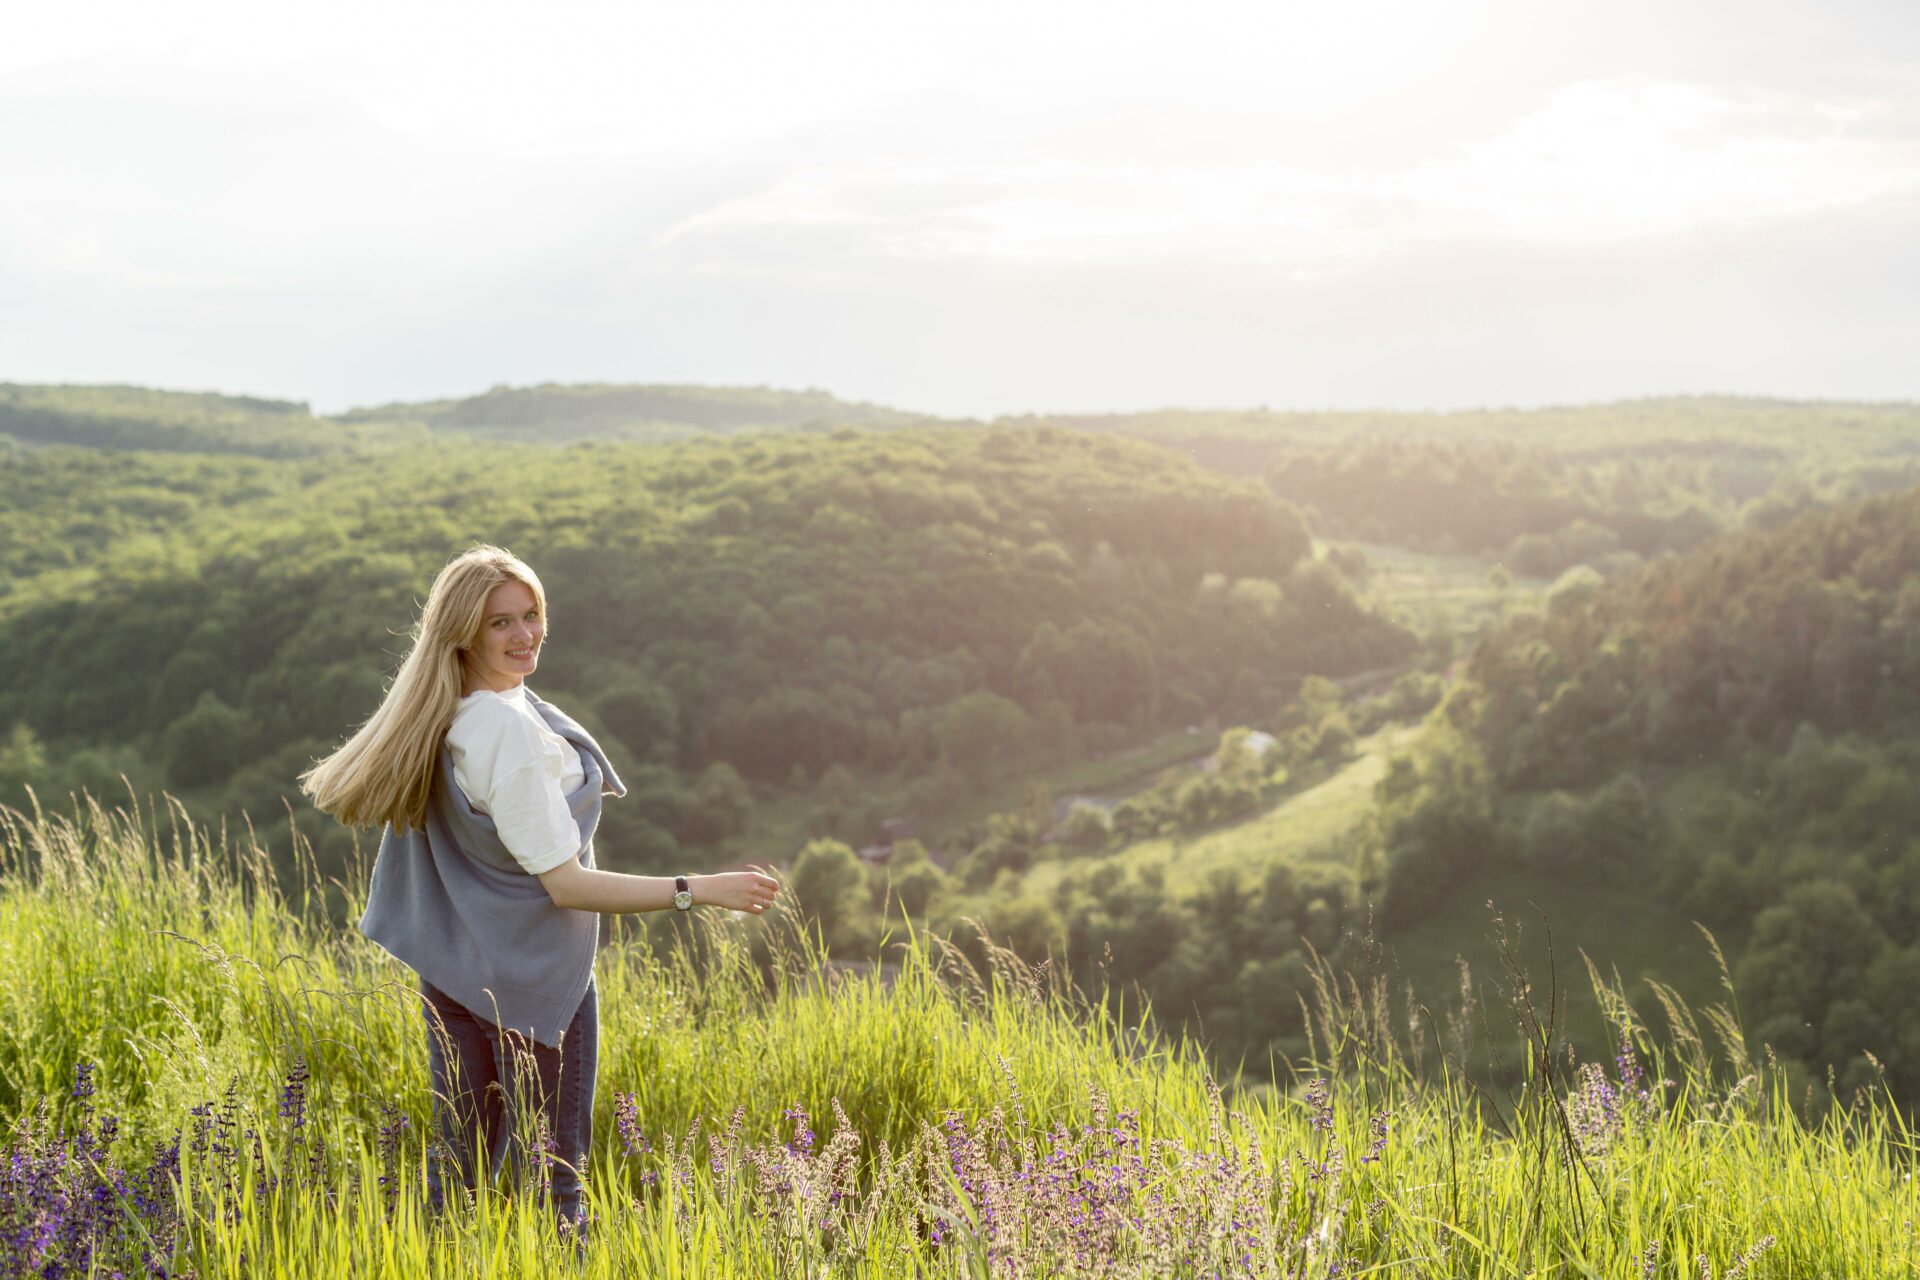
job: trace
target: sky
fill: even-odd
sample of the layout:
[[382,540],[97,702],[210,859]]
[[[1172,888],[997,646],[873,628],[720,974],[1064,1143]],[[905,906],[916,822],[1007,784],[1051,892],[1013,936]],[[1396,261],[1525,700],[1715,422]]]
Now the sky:
[[795,387],[952,416],[1161,408],[1467,408],[1698,392],[1882,400],[1920,395],[1920,5],[1907,0],[1375,0],[1158,3],[573,3],[93,4],[0,7],[0,381],[129,383],[308,399],[318,411],[543,382],[665,382]]

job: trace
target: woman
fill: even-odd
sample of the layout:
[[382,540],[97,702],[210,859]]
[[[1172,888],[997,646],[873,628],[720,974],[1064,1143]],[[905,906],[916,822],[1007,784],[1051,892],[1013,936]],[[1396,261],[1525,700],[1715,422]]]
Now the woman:
[[528,565],[498,546],[478,545],[446,564],[431,590],[408,653],[377,711],[345,744],[299,779],[316,806],[349,826],[384,826],[361,930],[417,972],[424,1002],[439,1152],[428,1162],[429,1197],[436,1209],[444,1202],[442,1164],[450,1148],[461,1183],[471,1191],[482,1151],[491,1182],[511,1154],[517,1175],[528,1163],[513,1138],[545,1121],[553,1196],[562,1221],[583,1232],[579,1175],[589,1150],[598,1027],[592,961],[604,939],[598,915],[711,905],[759,914],[775,899],[776,881],[758,872],[666,878],[596,870],[592,842],[604,793],[625,794],[602,750],[579,724],[526,687],[548,630],[544,589]]

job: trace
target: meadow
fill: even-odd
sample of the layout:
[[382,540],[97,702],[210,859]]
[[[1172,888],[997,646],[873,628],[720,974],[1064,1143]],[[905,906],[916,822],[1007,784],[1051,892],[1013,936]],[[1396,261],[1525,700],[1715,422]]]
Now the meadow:
[[[356,933],[327,924],[317,883],[281,888],[254,832],[207,832],[179,805],[108,810],[88,799],[68,813],[0,811],[0,1111],[10,1143],[0,1203],[6,1275],[731,1276],[1896,1276],[1916,1270],[1912,1132],[1882,1092],[1794,1096],[1764,1055],[1756,1061],[1725,1005],[1695,1013],[1674,1000],[1653,1015],[1661,1035],[1602,977],[1584,995],[1619,1036],[1610,1060],[1573,1061],[1560,1037],[1571,990],[1483,974],[1480,1010],[1407,1008],[1383,982],[1316,968],[1309,1051],[1274,1089],[1216,1084],[1193,1046],[1157,1033],[1149,1010],[1113,1013],[1054,971],[993,950],[986,969],[902,926],[892,976],[834,970],[791,917],[751,923],[716,916],[679,930],[621,927],[597,966],[603,1027],[585,1245],[562,1238],[540,1193],[545,1148],[528,1133],[526,1174],[431,1216],[421,1195],[429,1125],[423,1032],[407,972]],[[1531,1049],[1517,1075],[1488,1090],[1469,1083],[1468,1064],[1485,1049],[1479,1022],[1505,1010]],[[358,902],[358,867],[336,888]]]

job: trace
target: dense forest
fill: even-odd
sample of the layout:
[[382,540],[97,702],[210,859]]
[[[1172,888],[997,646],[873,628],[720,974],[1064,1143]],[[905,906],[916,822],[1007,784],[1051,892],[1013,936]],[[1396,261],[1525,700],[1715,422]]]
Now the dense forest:
[[1426,760],[1382,784],[1383,807],[1405,807],[1407,825],[1393,836],[1386,906],[1391,920],[1419,917],[1437,888],[1480,866],[1539,867],[1574,883],[1636,885],[1649,899],[1677,901],[1727,943],[1748,1027],[1782,1056],[1855,1085],[1872,1083],[1882,1066],[1899,1097],[1920,1097],[1920,790],[1920,490],[1806,515],[1777,530],[1730,535],[1609,582],[1570,576],[1537,612],[1523,613],[1479,642],[1464,680],[1436,714],[1444,729]]
[[[1299,517],[1255,486],[1223,479],[1143,444],[1049,430],[842,432],[656,446],[595,442],[562,449],[440,444],[263,465],[245,457],[177,459],[46,449],[19,454],[8,472],[22,527],[38,527],[0,604],[0,639],[17,657],[0,675],[0,720],[10,735],[0,768],[17,800],[20,783],[105,790],[122,771],[141,789],[168,787],[209,815],[245,808],[258,821],[280,814],[294,777],[374,709],[431,577],[452,551],[480,537],[512,546],[544,575],[553,619],[538,686],[607,737],[635,796],[610,812],[606,853],[613,865],[666,866],[689,844],[721,856],[784,856],[738,840],[757,801],[814,788],[857,793],[877,778],[913,780],[915,809],[936,814],[1010,772],[1124,744],[1213,715],[1268,715],[1311,673],[1339,674],[1402,660],[1416,645],[1408,631],[1362,611],[1338,571],[1312,558]],[[337,861],[345,837],[311,821],[316,844]]]

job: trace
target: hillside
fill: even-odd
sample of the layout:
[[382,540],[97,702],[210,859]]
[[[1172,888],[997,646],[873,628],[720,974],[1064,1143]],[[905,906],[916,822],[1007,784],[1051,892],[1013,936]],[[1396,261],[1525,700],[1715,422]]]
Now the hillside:
[[1019,419],[1132,436],[1174,448],[1223,473],[1264,479],[1275,495],[1303,509],[1320,535],[1437,553],[1494,555],[1514,573],[1551,576],[1582,563],[1608,573],[1669,551],[1684,551],[1720,531],[1776,527],[1800,512],[1920,484],[1920,406],[1912,403],[1808,402],[1708,396],[1647,399],[1596,405],[1438,413],[1166,412],[1146,414]]
[[[7,783],[113,791],[123,769],[141,790],[169,787],[210,813],[240,808],[271,821],[301,768],[370,714],[431,576],[452,550],[480,538],[511,546],[544,576],[552,611],[551,642],[535,684],[601,734],[634,793],[609,816],[608,857],[628,865],[658,865],[693,847],[711,858],[783,855],[754,844],[754,809],[794,793],[817,795],[813,831],[854,834],[873,823],[862,778],[911,782],[910,808],[933,816],[1020,770],[1145,738],[1234,707],[1279,705],[1308,673],[1343,674],[1405,658],[1413,636],[1362,608],[1337,572],[1313,558],[1297,516],[1253,485],[1220,478],[1145,444],[1062,432],[920,430],[778,434],[657,446],[597,441],[564,449],[439,444],[277,463],[203,456],[187,471],[140,456],[105,465],[98,454],[52,450],[28,454],[46,491],[102,506],[86,557],[24,566],[0,609],[0,639],[17,657],[0,674],[0,726],[19,739],[0,762]],[[166,518],[127,525],[124,498],[169,484]],[[346,838],[305,815],[311,835],[337,864]]]
[[1920,1041],[1913,1032],[1920,967],[1920,802],[1911,781],[1920,762],[1920,490],[1809,514],[1780,529],[1725,537],[1611,582],[1569,581],[1550,594],[1545,610],[1517,617],[1482,640],[1445,715],[1458,728],[1447,803],[1482,814],[1480,842],[1410,835],[1392,868],[1405,916],[1421,915],[1427,887],[1492,866],[1531,868],[1570,883],[1626,887],[1673,902],[1712,927],[1736,932],[1745,944],[1731,955],[1752,1029],[1784,1057],[1856,1082],[1876,1076],[1863,1048],[1885,1067],[1900,1097],[1920,1097]]

